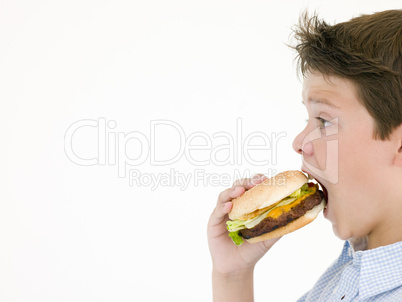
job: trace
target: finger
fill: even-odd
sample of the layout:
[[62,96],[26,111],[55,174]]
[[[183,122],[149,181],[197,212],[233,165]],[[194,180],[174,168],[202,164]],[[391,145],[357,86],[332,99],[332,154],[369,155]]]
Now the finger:
[[257,174],[250,178],[246,178],[240,179],[234,182],[233,187],[240,186],[244,187],[247,190],[262,182],[268,178],[263,174]]
[[220,193],[220,194],[218,198],[217,204],[210,218],[210,223],[213,225],[221,224],[226,218],[226,215],[230,212],[232,208],[232,204],[231,200],[239,196],[244,193],[245,189],[242,187],[234,187],[236,188],[231,188],[227,189]]
[[215,226],[221,224],[227,219],[226,217],[227,215],[230,211],[232,207],[232,203],[230,201],[220,204],[217,205],[211,215],[209,221],[209,226]]
[[276,242],[282,238],[282,236],[280,237],[267,240],[261,242],[262,244],[265,248],[265,249],[269,250]]
[[232,200],[232,199],[237,197],[244,193],[245,189],[243,188],[245,187],[237,186],[225,190],[221,192],[218,198],[217,205],[225,203]]
[[263,174],[256,174],[251,178],[247,178],[241,179],[235,182],[234,185],[235,186],[242,186],[246,188],[247,189],[249,189],[253,187],[257,184],[260,183],[266,179],[268,178]]

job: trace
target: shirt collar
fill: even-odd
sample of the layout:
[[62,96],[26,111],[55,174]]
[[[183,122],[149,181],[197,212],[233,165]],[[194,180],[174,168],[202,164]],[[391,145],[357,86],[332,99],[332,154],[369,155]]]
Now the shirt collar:
[[366,250],[367,249],[368,239],[367,237],[360,237],[358,238],[350,238],[348,241],[350,245],[353,250],[353,252],[362,251]]
[[363,250],[365,250],[367,246],[367,239],[364,237],[360,238],[354,238],[348,239],[345,243],[342,251],[340,256],[337,261],[342,263],[346,263],[350,262],[353,258],[355,252]]
[[344,251],[348,250],[346,255],[353,259],[353,265],[360,266],[359,297],[363,300],[393,289],[402,285],[402,242],[398,242],[390,245],[384,246],[369,250],[366,250],[367,246],[367,238],[354,238],[348,240],[345,244]]

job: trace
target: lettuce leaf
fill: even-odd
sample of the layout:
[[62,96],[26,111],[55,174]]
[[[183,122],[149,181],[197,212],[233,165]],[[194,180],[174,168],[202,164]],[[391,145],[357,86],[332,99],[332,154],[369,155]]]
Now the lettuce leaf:
[[227,229],[231,232],[235,232],[237,231],[245,228],[245,222],[247,222],[247,220],[243,220],[237,219],[232,221],[230,220],[226,222],[227,226]]
[[294,198],[298,199],[299,198],[305,194],[309,192],[309,187],[307,183],[303,184],[303,186],[291,194],[287,197],[284,199],[289,198]]
[[230,232],[229,235],[234,243],[238,246],[239,246],[244,243],[244,241],[242,237],[240,236],[238,231],[234,232]]

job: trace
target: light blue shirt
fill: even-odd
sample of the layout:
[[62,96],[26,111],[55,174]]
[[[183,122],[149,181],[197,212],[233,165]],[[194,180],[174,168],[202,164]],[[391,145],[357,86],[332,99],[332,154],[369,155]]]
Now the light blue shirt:
[[297,301],[300,302],[325,302],[340,301],[344,302],[351,301],[362,301],[367,302],[372,301],[381,302],[383,301],[402,302],[402,242],[398,242],[393,244],[369,250],[364,250],[366,246],[366,239],[353,240],[345,242],[341,255],[326,271],[319,279],[312,289]]

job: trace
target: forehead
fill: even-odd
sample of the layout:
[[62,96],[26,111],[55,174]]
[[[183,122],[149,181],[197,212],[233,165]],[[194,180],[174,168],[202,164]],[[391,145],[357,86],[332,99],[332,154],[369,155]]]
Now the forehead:
[[325,104],[334,106],[335,107],[341,107],[347,104],[349,105],[362,106],[358,99],[355,86],[353,82],[343,78],[332,76],[325,76],[320,73],[314,73],[308,72],[304,78],[302,96],[304,103],[308,102]]

